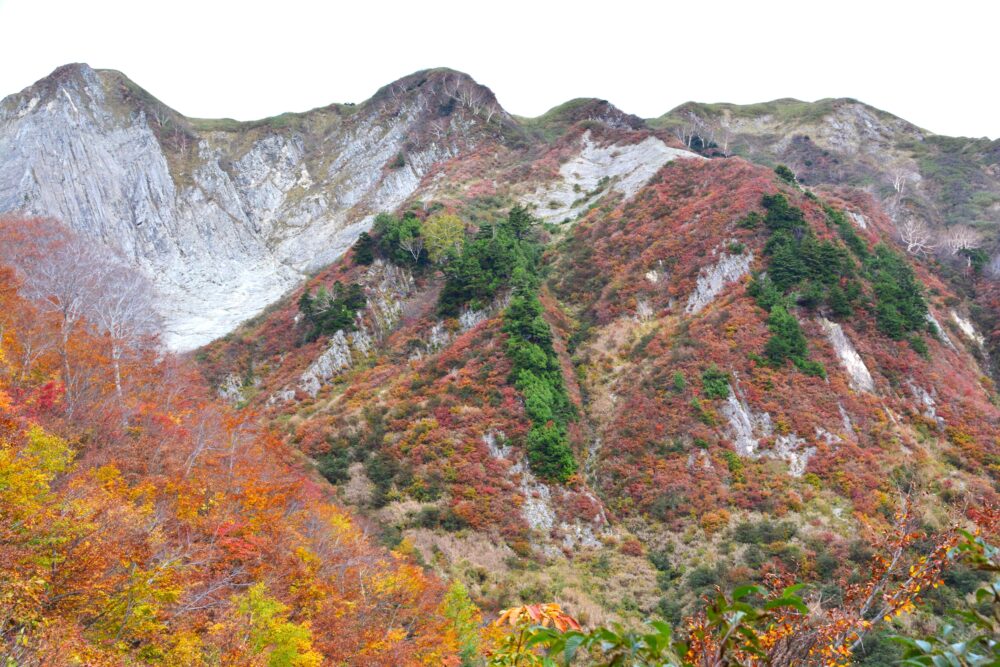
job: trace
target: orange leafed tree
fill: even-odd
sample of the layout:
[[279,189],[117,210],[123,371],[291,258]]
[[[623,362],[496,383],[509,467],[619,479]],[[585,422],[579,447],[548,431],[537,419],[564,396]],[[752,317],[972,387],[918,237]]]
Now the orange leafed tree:
[[[329,488],[305,473],[297,457],[250,413],[233,411],[211,396],[201,380],[172,355],[163,354],[145,326],[130,331],[100,314],[130,282],[121,275],[99,287],[93,303],[68,313],[71,289],[57,296],[45,282],[18,267],[0,267],[0,660],[26,666],[70,663],[92,665],[313,665],[324,664],[393,665],[448,664],[458,652],[456,640],[447,620],[435,613],[443,597],[442,584],[405,558],[374,546],[352,519],[332,503]],[[16,227],[3,225],[7,261],[37,260],[74,242],[49,223],[37,223],[39,244],[22,237],[31,224],[21,220]]]

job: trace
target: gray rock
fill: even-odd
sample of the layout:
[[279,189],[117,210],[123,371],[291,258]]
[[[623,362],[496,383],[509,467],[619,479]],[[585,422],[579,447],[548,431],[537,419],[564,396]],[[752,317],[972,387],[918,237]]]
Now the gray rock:
[[[374,213],[399,207],[417,188],[429,168],[483,139],[482,121],[462,106],[442,120],[431,97],[443,95],[441,83],[428,74],[411,85],[409,77],[396,84],[402,92],[381,92],[349,114],[337,106],[316,110],[284,122],[237,123],[192,121],[168,109],[117,72],[94,70],[84,64],[62,67],[33,86],[0,102],[0,212],[57,218],[79,232],[113,248],[154,280],[168,346],[178,350],[191,349],[226,333],[289,290],[307,273],[336,260],[371,223]],[[432,119],[440,130],[433,140],[418,140],[421,128]],[[394,169],[390,163],[405,152],[405,165]]]
[[694,292],[689,296],[684,313],[691,314],[697,313],[710,303],[730,284],[736,282],[749,273],[754,258],[752,253],[748,251],[738,255],[732,255],[724,252],[714,266],[703,269],[699,275]]

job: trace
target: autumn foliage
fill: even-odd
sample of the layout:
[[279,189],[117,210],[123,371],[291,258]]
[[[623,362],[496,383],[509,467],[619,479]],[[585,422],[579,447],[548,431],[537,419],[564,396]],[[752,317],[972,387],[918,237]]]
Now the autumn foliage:
[[[256,414],[224,408],[176,357],[163,354],[153,340],[133,339],[116,372],[111,334],[83,311],[67,332],[65,314],[43,295],[34,301],[21,297],[22,273],[4,267],[0,273],[0,648],[0,657],[19,665],[298,665],[345,664],[371,665],[448,664],[459,648],[451,623],[437,612],[443,593],[441,585],[404,556],[375,547],[351,517],[331,502],[327,485],[305,472],[296,454],[257,423]],[[33,223],[19,220],[20,230]]]

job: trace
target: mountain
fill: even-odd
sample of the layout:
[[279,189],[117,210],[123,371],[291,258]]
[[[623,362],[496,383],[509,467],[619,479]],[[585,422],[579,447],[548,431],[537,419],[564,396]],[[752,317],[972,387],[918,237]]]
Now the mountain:
[[804,185],[842,185],[866,190],[878,198],[895,216],[916,215],[936,226],[973,225],[993,235],[1000,219],[1000,141],[935,135],[893,115],[851,99],[825,99],[810,104],[788,98],[767,103],[747,105],[687,103],[650,122],[651,127],[667,128],[687,140],[700,135],[724,151],[769,165],[788,164]]
[[[906,542],[915,556],[974,507],[992,507],[1000,494],[1000,309],[996,143],[936,136],[854,100],[780,101],[750,106],[687,104],[654,121],[636,118],[602,100],[576,99],[532,120],[506,114],[488,90],[450,69],[405,76],[356,107],[340,105],[253,123],[185,119],[116,74],[71,65],[2,104],[0,210],[59,217],[87,238],[99,238],[153,278],[174,348],[187,349],[214,339],[184,359],[237,414],[259,416],[265,430],[330,484],[325,487],[386,545],[463,587],[487,614],[512,604],[556,600],[588,624],[659,617],[679,626],[714,588],[799,581],[809,586],[811,620],[872,617],[853,607],[882,535],[927,533],[926,542]],[[931,601],[939,611],[974,589],[978,574],[960,566]],[[869,623],[865,652],[892,651]]]
[[[938,525],[964,505],[990,504],[996,496],[1000,417],[987,324],[996,321],[996,286],[986,265],[971,269],[964,257],[911,255],[898,243],[891,196],[841,182],[807,183],[664,130],[556,110],[537,122],[519,121],[535,143],[459,156],[440,169],[431,188],[419,191],[372,232],[374,248],[360,246],[256,319],[198,353],[206,375],[232,401],[262,408],[289,443],[307,454],[348,503],[383,527],[384,538],[416,549],[442,576],[460,580],[487,609],[515,600],[555,599],[597,623],[659,614],[675,622],[713,587],[761,582],[767,572],[805,578],[838,600],[867,559],[863,527],[892,519],[901,494],[914,494],[924,526]],[[513,290],[447,307],[467,256],[439,265],[394,251],[394,226],[410,217],[429,229],[441,215],[458,214],[473,239],[494,232],[517,203],[527,204],[540,220],[539,300],[573,415],[565,423],[575,473],[567,481],[545,476],[546,466],[534,464],[532,389],[519,378],[511,341]],[[313,338],[304,301],[337,285],[358,285],[368,298],[352,325]]]
[[0,210],[58,218],[111,247],[154,278],[161,295],[169,346],[188,350],[225,333],[300,282],[304,276],[338,257],[370,221],[373,212],[398,207],[416,188],[431,166],[495,138],[509,122],[490,92],[460,73],[442,70],[419,73],[390,84],[361,105],[339,105],[247,123],[184,118],[116,71],[97,71],[85,65],[69,65],[0,104]]
[[[968,224],[993,234],[1000,217],[1000,142],[938,138],[894,117],[851,100],[826,100],[813,104],[787,100],[745,107],[689,104],[647,123],[601,100],[575,99],[535,119],[513,118],[498,105],[493,93],[464,74],[445,69],[419,72],[388,85],[362,104],[343,104],[251,122],[185,118],[119,73],[78,64],[64,66],[29,88],[0,102],[0,210],[57,218],[114,249],[153,278],[159,290],[169,346],[185,351],[218,337],[261,310],[313,272],[340,256],[378,211],[394,209],[429,182],[423,180],[437,166],[480,149],[537,147],[554,141],[573,124],[585,121],[622,129],[668,128],[690,147],[692,139],[765,163],[789,163],[804,183],[849,185],[866,189],[896,207],[916,211],[938,226]],[[567,212],[531,199],[552,219]],[[660,164],[658,156],[649,156],[649,169]],[[577,198],[561,193],[565,205]]]

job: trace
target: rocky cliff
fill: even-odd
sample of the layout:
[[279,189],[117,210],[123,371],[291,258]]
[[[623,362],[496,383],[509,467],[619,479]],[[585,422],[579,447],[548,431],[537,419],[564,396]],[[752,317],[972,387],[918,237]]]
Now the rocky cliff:
[[[764,164],[789,163],[804,184],[849,187],[873,194],[898,220],[920,218],[943,232],[959,224],[990,251],[1000,225],[1000,142],[935,136],[895,117],[852,100],[825,100],[813,104],[787,100],[751,106],[686,104],[651,122],[623,113],[604,100],[576,99],[532,120],[507,115],[490,91],[463,74],[444,69],[419,72],[388,85],[360,105],[342,104],[250,122],[185,118],[119,73],[78,64],[64,66],[29,88],[0,102],[0,212],[54,217],[117,251],[151,277],[159,290],[168,346],[183,351],[224,335],[342,254],[379,211],[395,209],[408,200],[468,196],[459,184],[472,176],[453,166],[455,158],[493,150],[492,162],[472,161],[492,175],[492,187],[508,186],[546,221],[559,222],[580,216],[609,193],[632,197],[663,164],[679,156],[739,154]],[[611,142],[565,135],[571,127],[611,128],[626,138]],[[1000,275],[1000,258],[994,248],[984,259]],[[555,162],[534,161],[539,155],[549,155]]]
[[710,152],[739,155],[772,166],[781,162],[790,166],[803,184],[811,185],[825,184],[861,188],[875,195],[896,218],[916,217],[941,230],[960,224],[973,225],[993,237],[1000,222],[1000,140],[938,136],[891,114],[852,99],[824,99],[813,103],[790,99],[747,105],[686,103],[648,124],[669,130],[685,142]]
[[168,345],[179,350],[191,349],[223,334],[279,297],[308,273],[339,257],[378,211],[395,209],[416,189],[431,166],[494,138],[509,122],[490,92],[464,75],[445,70],[420,73],[395,82],[361,105],[340,105],[249,123],[188,119],[162,104],[118,72],[94,70],[86,65],[69,65],[0,104],[0,211],[57,218],[113,248],[152,276],[160,292]]

